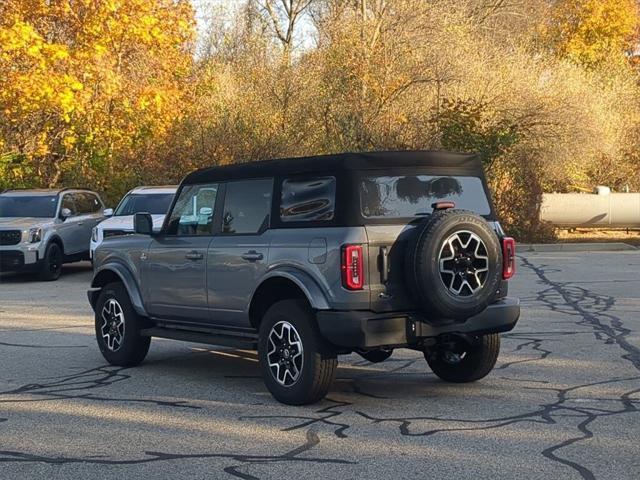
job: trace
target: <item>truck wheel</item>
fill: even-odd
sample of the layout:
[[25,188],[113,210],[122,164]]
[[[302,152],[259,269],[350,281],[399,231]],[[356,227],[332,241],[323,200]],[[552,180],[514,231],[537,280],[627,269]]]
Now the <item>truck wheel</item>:
[[258,348],[259,361],[264,382],[274,398],[283,403],[291,405],[303,405],[317,402],[326,395],[333,381],[337,365],[336,353],[320,336],[313,313],[304,300],[282,300],[271,306],[264,316],[260,325]]
[[438,348],[424,352],[425,358],[429,366],[436,375],[444,381],[456,383],[466,383],[478,380],[489,374],[496,364],[500,349],[500,334],[489,334],[477,337],[470,343],[462,341],[456,343],[446,349]]
[[63,257],[63,251],[57,243],[50,243],[46,248],[42,266],[38,274],[38,279],[45,281],[56,281],[60,276],[62,271]]
[[429,218],[416,227],[409,240],[406,255],[406,284],[416,302],[437,319],[465,319],[482,311],[492,302],[500,285],[502,270],[502,254],[498,237],[484,219],[472,212],[461,210],[447,210],[433,213]]
[[135,366],[142,362],[148,353],[151,337],[139,335],[142,325],[141,318],[137,315],[132,306],[127,291],[122,283],[115,282],[107,285],[102,289],[95,308],[95,330],[98,345],[103,356],[110,364],[120,366]]

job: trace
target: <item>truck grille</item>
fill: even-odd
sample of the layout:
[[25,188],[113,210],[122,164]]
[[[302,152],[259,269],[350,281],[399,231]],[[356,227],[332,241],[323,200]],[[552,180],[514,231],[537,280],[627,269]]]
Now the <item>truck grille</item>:
[[105,229],[103,233],[103,237],[106,238],[117,236],[121,236],[133,233],[133,232],[128,231],[124,230],[114,230],[116,229],[107,230]]
[[0,245],[15,245],[20,243],[22,234],[20,230],[6,230],[4,231],[0,231]]

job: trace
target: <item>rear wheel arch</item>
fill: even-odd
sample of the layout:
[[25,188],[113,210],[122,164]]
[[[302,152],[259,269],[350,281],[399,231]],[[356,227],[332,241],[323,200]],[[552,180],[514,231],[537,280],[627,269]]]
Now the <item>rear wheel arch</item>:
[[249,317],[251,325],[258,330],[261,321],[268,309],[273,305],[281,300],[294,299],[304,300],[312,309],[327,308],[324,296],[318,297],[319,288],[315,284],[310,288],[299,279],[287,274],[282,274],[278,275],[274,275],[264,280],[255,291],[252,297],[249,308]]

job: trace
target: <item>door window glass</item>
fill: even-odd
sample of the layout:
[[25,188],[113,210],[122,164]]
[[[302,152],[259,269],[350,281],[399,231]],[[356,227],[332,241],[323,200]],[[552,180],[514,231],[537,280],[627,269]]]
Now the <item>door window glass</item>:
[[78,214],[89,214],[94,213],[100,210],[100,204],[96,196],[92,194],[88,193],[77,193],[79,194],[74,194],[75,198],[76,206]]
[[218,188],[218,184],[204,184],[200,185],[189,185],[182,188],[170,216],[167,233],[173,235],[208,235],[212,233],[212,227],[213,217]]
[[61,210],[66,208],[70,210],[71,214],[71,216],[73,216],[77,215],[77,213],[75,201],[75,195],[73,194],[67,194],[63,196],[63,197],[61,205]]
[[336,182],[335,177],[320,177],[316,178],[303,180],[295,179],[288,179],[283,181],[280,211],[280,217],[283,222],[292,222],[303,221],[307,222],[320,221],[327,221],[333,219],[335,206]]
[[272,196],[273,179],[258,179],[232,182],[227,183],[222,221],[222,234],[256,234],[268,227]]

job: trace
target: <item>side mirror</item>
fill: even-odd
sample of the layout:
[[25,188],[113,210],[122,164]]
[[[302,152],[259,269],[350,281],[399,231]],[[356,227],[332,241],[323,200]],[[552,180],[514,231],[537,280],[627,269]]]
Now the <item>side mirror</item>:
[[108,208],[103,210],[103,214],[105,217],[109,217],[113,216],[114,210],[112,208]]
[[134,230],[136,234],[149,235],[153,234],[153,219],[149,213],[136,213],[134,216]]
[[60,212],[60,218],[63,220],[65,220],[73,215],[70,209],[68,208],[62,208]]

